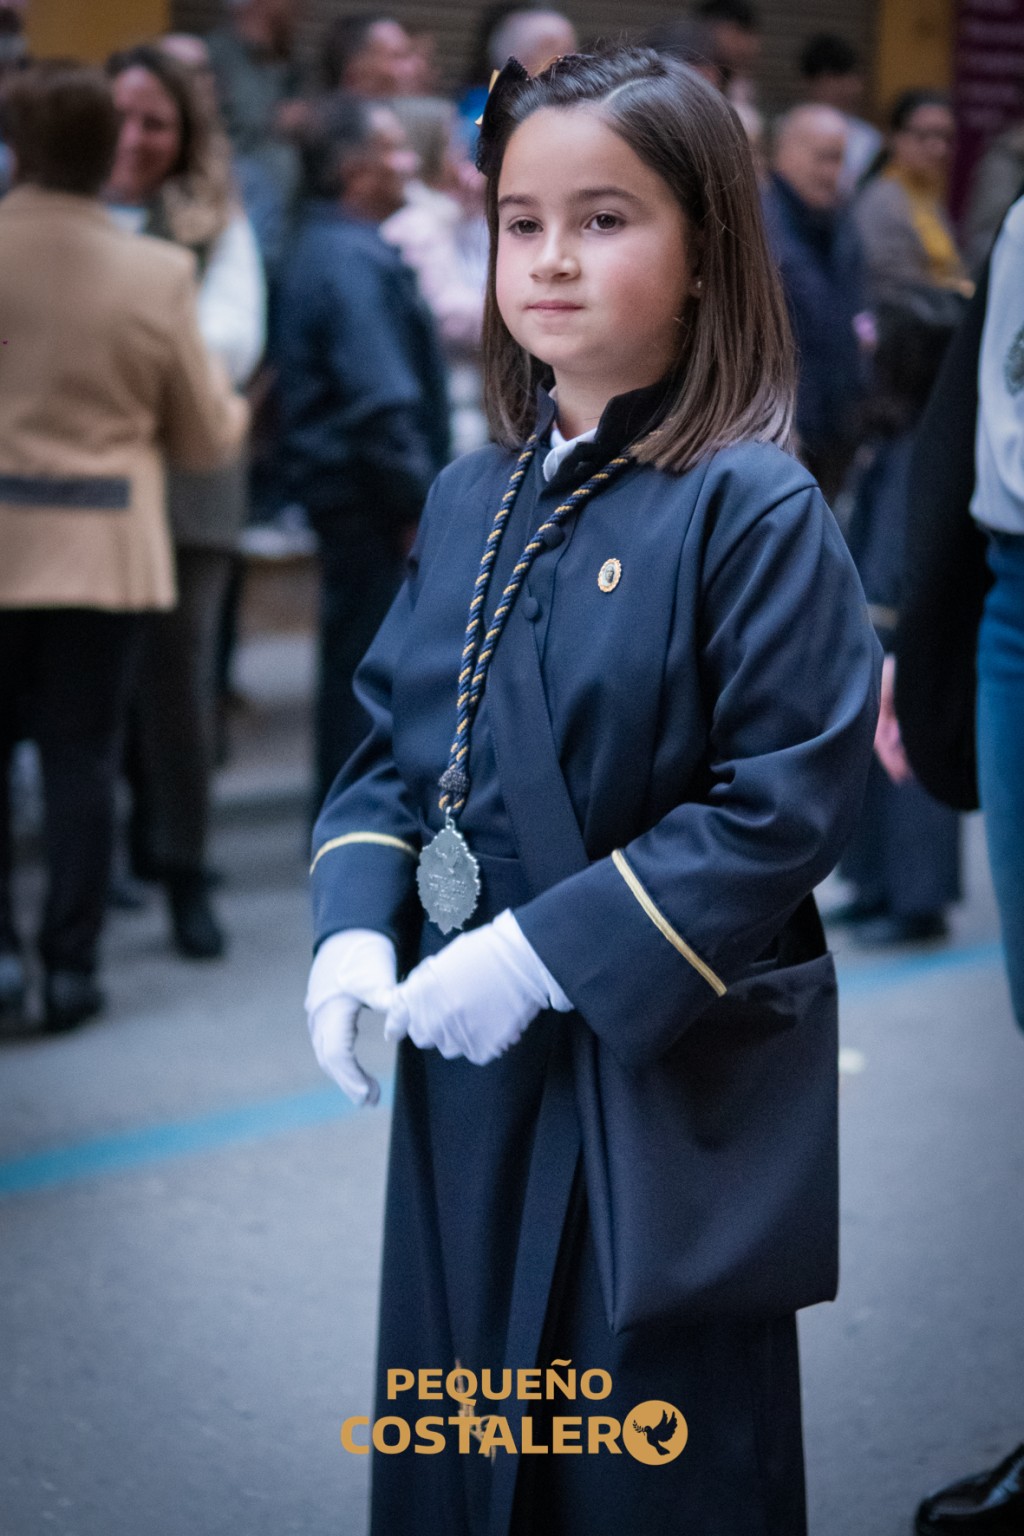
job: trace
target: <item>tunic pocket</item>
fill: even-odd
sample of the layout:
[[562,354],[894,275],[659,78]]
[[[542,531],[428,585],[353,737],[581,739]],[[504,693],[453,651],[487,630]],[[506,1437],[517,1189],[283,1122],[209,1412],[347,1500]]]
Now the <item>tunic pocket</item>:
[[715,1314],[780,1315],[835,1296],[838,1270],[838,1029],[836,982],[830,954],[754,974],[733,985],[659,1062],[637,1071],[624,1067],[574,1018],[574,1049],[588,1193],[609,1326],[617,1332],[656,1322],[684,1322]]

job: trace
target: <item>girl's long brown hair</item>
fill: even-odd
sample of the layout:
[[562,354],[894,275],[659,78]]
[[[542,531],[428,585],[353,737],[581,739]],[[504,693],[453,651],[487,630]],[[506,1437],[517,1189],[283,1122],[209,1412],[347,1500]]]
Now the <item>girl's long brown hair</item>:
[[505,149],[514,130],[539,108],[591,108],[669,185],[686,217],[701,294],[688,300],[680,318],[678,351],[671,375],[675,386],[659,425],[636,446],[637,459],[678,473],[725,444],[745,439],[790,445],[796,361],[783,293],[765,239],[756,180],[746,136],[731,106],[701,77],[687,67],[642,48],[621,48],[606,52],[563,57],[538,76],[506,91],[486,116],[488,181],[487,210],[491,244],[484,322],[485,404],[493,437],[508,448],[522,444],[533,426],[536,387],[548,375],[545,365],[515,342],[497,308],[495,281],[498,232],[498,182]]

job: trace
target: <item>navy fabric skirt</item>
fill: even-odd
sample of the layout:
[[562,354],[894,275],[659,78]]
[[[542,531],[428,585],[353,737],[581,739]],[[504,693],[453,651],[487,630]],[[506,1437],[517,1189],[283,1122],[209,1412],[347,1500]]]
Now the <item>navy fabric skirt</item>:
[[[387,1371],[489,1370],[497,1383],[502,1373],[571,1360],[578,1384],[585,1371],[607,1371],[613,1388],[605,1399],[475,1402],[474,1414],[504,1414],[516,1447],[522,1446],[522,1416],[532,1418],[534,1443],[551,1445],[551,1415],[582,1417],[582,1454],[522,1455],[498,1447],[493,1456],[459,1453],[457,1430],[447,1426],[443,1452],[372,1455],[372,1536],[622,1536],[802,1536],[805,1526],[799,1379],[795,1319],[722,1319],[691,1326],[610,1333],[601,1296],[579,1161],[579,1135],[563,1018],[545,1012],[504,1057],[482,1069],[401,1043],[397,1073],[383,1255],[376,1417],[456,1416],[459,1403],[387,1396]],[[624,1452],[587,1454],[586,1420],[591,1414],[626,1420],[637,1405],[653,1398],[673,1404],[686,1419],[689,1438],[681,1454],[664,1465],[647,1465]],[[527,895],[521,868],[514,860],[481,858],[484,890],[478,921],[485,921]],[[422,954],[442,948],[441,934],[425,923]]]

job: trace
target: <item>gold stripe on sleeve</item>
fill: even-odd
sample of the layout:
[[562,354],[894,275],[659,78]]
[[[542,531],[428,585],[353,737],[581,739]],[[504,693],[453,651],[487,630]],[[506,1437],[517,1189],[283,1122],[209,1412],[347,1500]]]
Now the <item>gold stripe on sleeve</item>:
[[727,991],[725,985],[712,969],[703,961],[678,933],[659,910],[637,877],[620,850],[614,850],[612,854],[613,863],[646,915],[668,941],[703,978],[719,997]]
[[352,832],[328,841],[317,851],[309,871],[312,874],[320,860],[326,853],[347,845],[358,844],[371,844],[398,849],[414,858],[418,858],[420,852],[414,846],[392,835],[373,832]]

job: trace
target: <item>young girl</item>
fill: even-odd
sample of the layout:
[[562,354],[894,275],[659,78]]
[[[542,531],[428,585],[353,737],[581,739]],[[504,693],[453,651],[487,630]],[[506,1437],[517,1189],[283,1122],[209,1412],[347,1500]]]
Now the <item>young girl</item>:
[[383,1263],[377,1417],[430,1418],[444,1438],[375,1457],[371,1527],[376,1534],[800,1536],[805,1514],[794,1307],[832,1293],[835,1243],[834,978],[809,893],[835,862],[855,819],[873,742],[879,657],[852,562],[812,479],[787,453],[793,372],[783,306],[763,241],[750,154],[733,110],[695,73],[642,49],[560,59],[532,81],[510,60],[490,96],[480,139],[492,241],[486,331],[487,403],[496,444],[448,466],[432,489],[406,583],[357,677],[373,731],[333,787],[316,828],[313,879],[317,950],[306,1003],[319,1062],[357,1102],[378,1095],[354,1055],[359,1007],[387,1008],[386,1034],[400,1039]]

